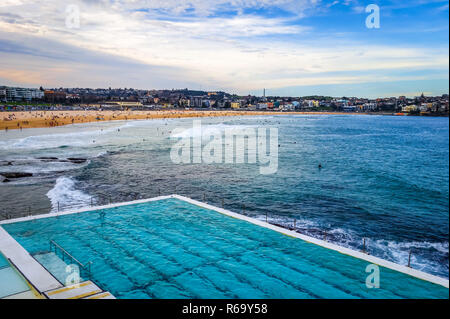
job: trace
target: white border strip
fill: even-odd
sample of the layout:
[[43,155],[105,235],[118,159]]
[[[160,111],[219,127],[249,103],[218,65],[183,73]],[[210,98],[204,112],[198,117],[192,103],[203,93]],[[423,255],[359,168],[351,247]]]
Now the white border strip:
[[[11,220],[0,221],[0,225],[15,223],[46,218],[55,217],[98,210],[156,201],[174,198],[229,216],[238,219],[243,220],[262,227],[267,228],[285,235],[300,239],[304,241],[348,255],[371,263],[403,273],[444,287],[449,289],[449,280],[398,264],[357,251],[305,235],[246,216],[221,208],[194,200],[185,196],[177,195],[170,195],[168,196],[161,196],[153,198],[120,203],[94,207],[89,207],[81,209],[58,213],[52,213],[15,219]],[[1,244],[1,236],[0,239]]]
[[10,259],[23,275],[27,281],[28,281],[41,292],[42,292],[63,287],[61,283],[58,281],[41,265],[15,240],[0,226],[0,250],[6,258]]
[[449,288],[449,280],[398,264],[376,257],[357,251],[334,244],[302,234],[277,226],[246,216],[207,204],[179,195],[173,195],[173,197],[207,209],[216,211],[234,218],[241,219],[256,225],[273,230],[288,236],[294,237],[313,244],[339,252],[343,254],[348,255],[387,268],[436,284]]
[[0,221],[0,225],[29,221],[47,218],[55,217],[86,212],[90,212],[96,210],[106,209],[124,206],[143,203],[168,199],[173,198],[177,198],[178,195],[169,195],[167,196],[161,196],[153,198],[133,201],[111,204],[100,206],[91,206],[74,210],[70,210],[63,212],[51,213],[39,215],[36,215],[7,220]]

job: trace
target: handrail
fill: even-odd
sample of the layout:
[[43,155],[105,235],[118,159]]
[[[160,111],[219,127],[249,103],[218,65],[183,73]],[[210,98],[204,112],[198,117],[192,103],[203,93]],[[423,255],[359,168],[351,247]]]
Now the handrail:
[[67,256],[73,261],[78,264],[81,268],[86,270],[88,273],[90,279],[91,275],[91,266],[92,262],[90,261],[85,265],[79,261],[68,252],[62,247],[53,240],[50,240],[50,251],[52,251],[52,247],[55,247],[55,254],[56,252],[56,248],[58,248],[61,252]]
[[[125,198],[134,197],[134,201],[140,198],[145,198],[136,193],[117,193],[113,196],[100,192],[96,192],[88,201],[76,203],[76,204],[60,206],[58,202],[58,213],[62,212],[66,209],[77,208],[86,208],[108,204],[112,204],[115,202],[121,202]],[[274,221],[273,217],[281,217],[267,212],[265,214],[265,222],[277,226],[316,238],[327,241],[327,237],[331,234],[325,229],[315,228],[309,228],[308,226],[298,227],[296,219],[293,220],[293,223],[280,221]],[[208,194],[208,196],[213,205],[219,206],[218,202],[221,202],[221,207],[228,206],[234,211],[241,211],[240,213],[248,216],[249,207],[233,202],[225,201],[223,197]],[[34,215],[40,215],[35,210],[32,215],[30,208],[27,214],[17,215],[13,216],[3,209],[0,209],[0,221],[4,220],[8,220],[14,217],[22,217]],[[72,256],[60,246],[56,243],[55,247],[60,248],[62,252],[81,266],[88,271],[90,276],[90,266],[93,262],[88,262],[87,265],[84,265]],[[187,195],[188,197],[195,198],[200,201],[206,202],[207,200],[207,193],[202,191]],[[362,253],[369,254],[366,237],[362,237]],[[409,252],[408,263],[409,267],[411,267],[412,251]],[[158,196],[162,196],[161,188],[157,189]],[[176,194],[178,189],[175,185],[175,192]],[[48,210],[46,210],[44,214],[48,214]],[[164,194],[170,193],[168,190]]]

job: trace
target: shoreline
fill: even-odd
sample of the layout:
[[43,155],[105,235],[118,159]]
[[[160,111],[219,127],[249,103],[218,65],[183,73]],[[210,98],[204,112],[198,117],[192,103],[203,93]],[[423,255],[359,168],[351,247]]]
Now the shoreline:
[[248,111],[234,111],[230,110],[222,111],[218,110],[210,111],[185,110],[131,111],[107,111],[85,110],[62,110],[60,111],[57,110],[53,111],[0,111],[0,130],[6,130],[32,128],[39,128],[54,127],[84,123],[127,120],[145,120],[156,119],[179,118],[223,117],[230,116],[246,116],[269,115],[394,115],[391,113],[373,113],[363,112],[359,113],[353,112],[294,112]]

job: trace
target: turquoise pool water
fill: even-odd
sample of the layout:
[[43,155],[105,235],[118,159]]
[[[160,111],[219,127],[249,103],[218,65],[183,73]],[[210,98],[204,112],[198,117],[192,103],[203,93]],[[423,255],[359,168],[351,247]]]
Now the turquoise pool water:
[[28,291],[30,290],[28,286],[24,280],[20,276],[10,265],[4,256],[0,252],[0,298],[3,298],[17,294]]
[[366,288],[366,271],[367,262],[261,227],[176,199],[169,199],[84,213],[4,225],[4,229],[32,254],[42,254],[49,250],[49,241],[54,240],[82,263],[92,262],[92,279],[105,290],[109,291],[119,298],[448,298],[448,289],[380,266],[380,288]]
[[[0,201],[4,210],[16,217],[24,213],[39,214],[71,205],[89,206],[91,196],[95,202],[106,203],[105,194],[111,197],[113,202],[125,202],[135,199],[136,195],[146,198],[176,193],[200,200],[205,196],[210,203],[221,207],[223,198],[225,208],[238,212],[245,205],[248,216],[263,219],[267,213],[272,221],[288,225],[296,218],[299,231],[322,240],[326,232],[329,242],[361,251],[364,237],[370,254],[406,266],[412,249],[411,264],[415,269],[449,279],[449,118],[348,115],[270,115],[216,118],[202,118],[202,127],[208,132],[237,128],[275,127],[279,129],[278,172],[272,175],[260,175],[260,164],[176,164],[171,161],[170,150],[177,140],[168,138],[177,128],[192,129],[192,119],[180,119],[140,121],[88,123],[54,128],[0,131],[0,172],[31,172],[33,177],[0,184]],[[71,157],[89,158],[89,164],[73,164],[65,162],[42,162],[39,157],[57,157],[62,160]],[[223,153],[233,147],[223,142]],[[204,135],[204,143],[211,138]],[[12,166],[1,164],[10,161]],[[324,167],[318,170],[319,162]]]

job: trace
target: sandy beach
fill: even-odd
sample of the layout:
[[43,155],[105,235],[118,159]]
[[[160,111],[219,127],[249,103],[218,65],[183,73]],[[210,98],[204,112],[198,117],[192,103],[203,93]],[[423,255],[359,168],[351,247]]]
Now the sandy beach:
[[[47,127],[53,127],[79,123],[121,120],[137,120],[171,118],[208,117],[238,116],[271,115],[302,114],[318,115],[331,114],[352,114],[350,113],[337,113],[315,112],[284,112],[240,111],[201,111],[179,110],[162,110],[160,111],[39,111],[17,112],[0,112],[0,130]],[[356,113],[360,115],[365,113]]]

